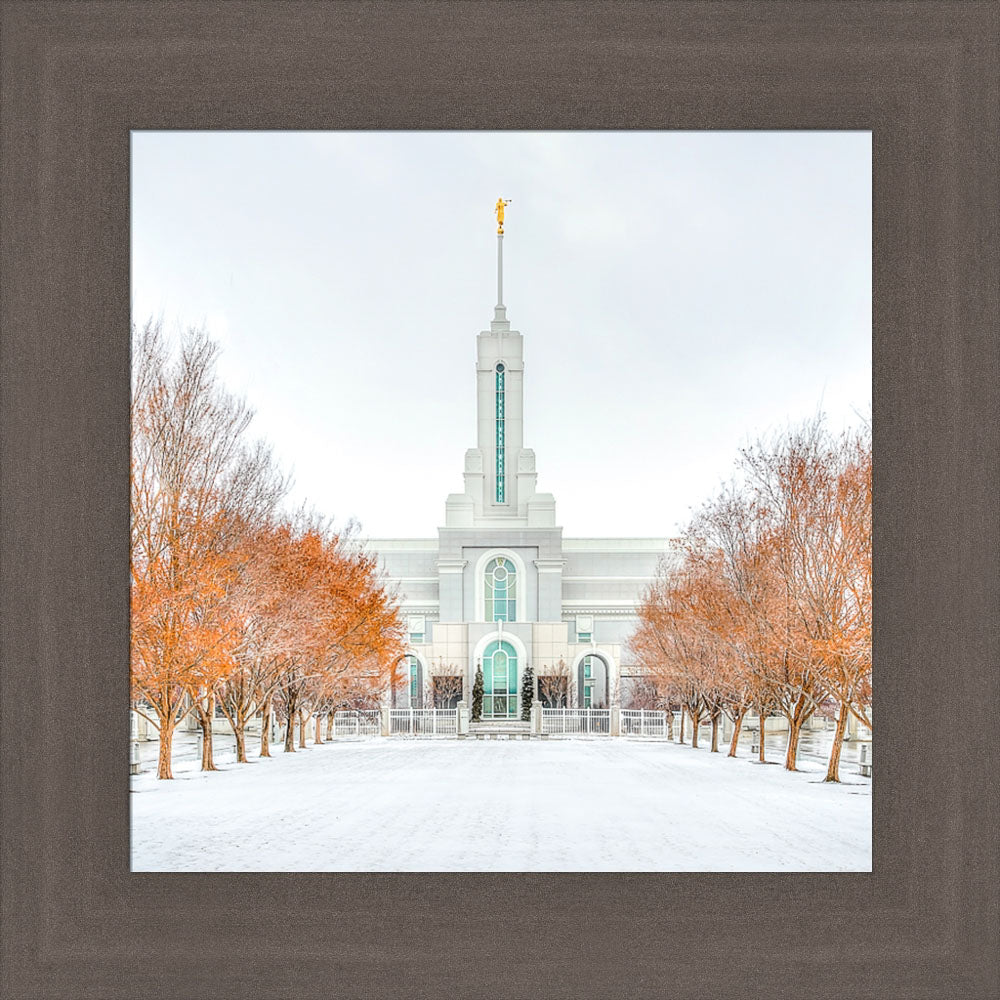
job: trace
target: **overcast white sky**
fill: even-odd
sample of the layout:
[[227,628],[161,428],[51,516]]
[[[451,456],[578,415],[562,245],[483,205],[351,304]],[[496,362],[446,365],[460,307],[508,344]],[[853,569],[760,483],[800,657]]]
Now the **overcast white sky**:
[[443,520],[446,494],[461,491],[464,451],[475,446],[475,337],[489,325],[496,297],[495,201],[509,197],[504,242],[504,296],[511,325],[525,336],[525,445],[536,452],[539,490],[553,493],[566,536],[673,535],[731,471],[740,444],[823,409],[833,429],[854,424],[871,406],[871,138],[866,133],[385,133],[135,133],[132,138],[132,303],[135,322],[162,315],[168,330],[203,324],[222,345],[221,377],[255,409],[254,433],[268,440],[295,482],[293,496],[341,522],[354,516],[373,537],[433,536]]

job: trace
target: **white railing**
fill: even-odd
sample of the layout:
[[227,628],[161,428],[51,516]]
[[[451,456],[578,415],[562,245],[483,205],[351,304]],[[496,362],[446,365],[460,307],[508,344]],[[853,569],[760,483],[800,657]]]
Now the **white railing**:
[[458,709],[409,709],[389,709],[389,735],[457,735]]
[[560,709],[542,708],[542,732],[554,735],[610,735],[610,709],[578,709],[568,708]]
[[626,710],[622,709],[620,715],[620,731],[622,736],[658,737],[663,738],[667,737],[667,723],[666,712],[661,710]]
[[333,736],[346,736],[379,735],[381,731],[380,713],[376,711],[339,710],[334,715]]

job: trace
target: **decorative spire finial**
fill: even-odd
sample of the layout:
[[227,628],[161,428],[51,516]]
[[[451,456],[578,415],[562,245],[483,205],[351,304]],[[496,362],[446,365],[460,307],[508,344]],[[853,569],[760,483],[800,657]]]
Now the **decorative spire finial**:
[[498,200],[495,207],[495,212],[497,217],[498,225],[497,234],[503,236],[504,212],[505,206],[511,203],[511,200],[504,200],[501,196]]
[[495,320],[505,320],[505,310],[503,304],[502,250],[504,212],[506,205],[510,204],[511,200],[505,200],[501,197],[497,202],[495,208],[498,224],[498,234],[497,249],[498,253],[497,264],[497,284],[498,290],[495,314]]

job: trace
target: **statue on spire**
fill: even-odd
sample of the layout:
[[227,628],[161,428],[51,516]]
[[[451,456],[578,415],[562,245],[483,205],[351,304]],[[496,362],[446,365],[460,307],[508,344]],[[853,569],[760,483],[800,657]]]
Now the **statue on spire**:
[[503,198],[499,198],[496,204],[495,208],[498,224],[498,235],[503,235],[504,213],[505,206],[510,203],[510,200],[504,200]]

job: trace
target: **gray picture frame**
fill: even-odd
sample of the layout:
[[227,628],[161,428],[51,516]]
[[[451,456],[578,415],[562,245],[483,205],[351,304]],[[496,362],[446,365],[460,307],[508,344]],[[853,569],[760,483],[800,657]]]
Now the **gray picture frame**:
[[[993,3],[159,3],[5,2],[2,8],[2,516],[2,976],[0,994],[12,998],[643,997],[749,997],[984,998],[1000,996],[996,745],[997,631],[998,9]],[[870,129],[873,133],[874,254],[875,644],[879,752],[871,874],[133,874],[129,872],[128,709],[129,129]]]

